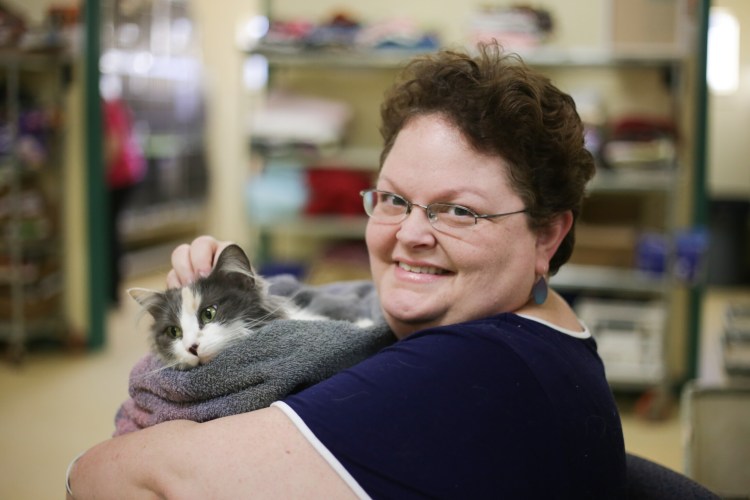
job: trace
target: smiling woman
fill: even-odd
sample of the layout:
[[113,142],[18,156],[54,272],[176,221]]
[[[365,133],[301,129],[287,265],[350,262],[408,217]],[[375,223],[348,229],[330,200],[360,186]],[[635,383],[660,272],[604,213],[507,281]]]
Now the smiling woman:
[[[593,159],[584,146],[583,128],[572,99],[517,59],[491,44],[479,47],[478,55],[444,51],[414,60],[388,94],[382,107],[384,147],[376,189],[361,193],[369,219],[366,234],[373,282],[339,283],[317,288],[275,281],[269,290],[308,303],[333,301],[348,310],[369,311],[374,324],[387,325],[399,340],[351,368],[274,403],[272,407],[202,423],[168,422],[103,443],[85,454],[72,472],[71,485],[78,498],[148,492],[167,497],[194,496],[232,498],[249,496],[347,498],[624,498],[625,457],[620,419],[593,338],[559,294],[547,289],[547,281],[572,254],[574,229],[587,181],[594,175]],[[176,288],[207,274],[229,243],[203,236],[174,250],[168,283]]]
[[[431,326],[455,323],[467,318],[479,318],[502,312],[519,310],[528,303],[534,283],[547,273],[550,260],[573,222],[570,214],[562,215],[542,232],[532,230],[526,217],[489,219],[487,224],[475,225],[469,216],[469,225],[444,229],[442,225],[428,223],[430,217],[421,213],[410,213],[398,224],[372,216],[367,228],[366,236],[374,282],[378,289],[384,314],[398,336]],[[378,187],[380,191],[396,191],[429,204],[449,202],[472,207],[492,213],[520,212],[525,203],[508,182],[506,162],[500,157],[481,154],[471,147],[464,135],[444,114],[430,113],[411,118],[400,131],[380,172]],[[437,273],[411,272],[414,268],[441,270]],[[578,327],[572,316],[565,324]]]

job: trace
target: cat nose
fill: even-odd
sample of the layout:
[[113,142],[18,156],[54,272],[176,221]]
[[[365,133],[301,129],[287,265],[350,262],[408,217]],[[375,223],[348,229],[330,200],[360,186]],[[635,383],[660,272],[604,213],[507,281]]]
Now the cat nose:
[[198,352],[197,352],[199,345],[196,343],[195,342],[188,350],[189,352],[195,356],[198,356]]

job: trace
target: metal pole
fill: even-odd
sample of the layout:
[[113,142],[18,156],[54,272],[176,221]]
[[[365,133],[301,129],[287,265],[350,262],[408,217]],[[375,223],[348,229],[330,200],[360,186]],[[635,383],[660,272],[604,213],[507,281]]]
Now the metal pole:
[[[712,0],[700,0],[698,7],[698,41],[696,49],[696,82],[694,145],[693,191],[692,196],[693,201],[692,222],[693,227],[706,227],[708,223],[707,212],[708,208],[706,184],[708,125],[708,93],[706,77],[709,14]],[[703,283],[698,283],[690,289],[689,295],[688,350],[687,354],[688,362],[688,368],[687,379],[696,379],[700,342],[701,311],[703,306]]]
[[109,279],[107,261],[111,257],[106,236],[107,208],[108,203],[103,164],[102,129],[102,118],[99,87],[100,29],[100,0],[85,0],[85,28],[86,34],[84,82],[85,93],[84,102],[84,115],[86,119],[85,150],[87,188],[88,255],[89,311],[89,324],[88,347],[94,349],[102,348],[105,342],[105,315],[107,307],[107,283]]

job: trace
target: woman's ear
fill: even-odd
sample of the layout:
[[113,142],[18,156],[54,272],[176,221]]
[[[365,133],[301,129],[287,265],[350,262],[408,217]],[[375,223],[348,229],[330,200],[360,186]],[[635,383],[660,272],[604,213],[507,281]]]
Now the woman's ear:
[[565,237],[571,229],[573,222],[573,217],[572,212],[568,210],[555,216],[548,225],[538,230],[536,247],[537,251],[537,269],[538,274],[543,275],[547,273],[549,269],[549,263]]

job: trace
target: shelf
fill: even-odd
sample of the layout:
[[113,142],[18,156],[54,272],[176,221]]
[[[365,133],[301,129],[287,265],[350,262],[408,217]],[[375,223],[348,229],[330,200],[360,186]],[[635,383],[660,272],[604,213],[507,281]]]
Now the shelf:
[[677,170],[607,170],[599,167],[595,176],[586,190],[593,193],[618,192],[669,192],[675,190],[679,178]]
[[270,64],[289,67],[330,68],[357,69],[397,69],[403,66],[413,57],[428,52],[403,49],[381,50],[360,49],[334,50],[288,48],[263,46],[250,51],[250,53],[264,56]]
[[[59,263],[62,252],[62,241],[56,230],[63,222],[50,200],[57,201],[62,195],[60,164],[64,155],[61,149],[63,130],[52,121],[44,124],[42,132],[47,156],[40,165],[28,163],[18,148],[11,147],[0,156],[0,189],[2,189],[3,215],[0,226],[5,239],[0,246],[3,276],[0,297],[0,340],[4,341],[11,356],[20,357],[29,341],[39,333],[47,333],[48,337],[63,341],[66,333],[63,294],[64,275]],[[31,52],[16,50],[0,50],[0,75],[6,84],[3,92],[7,110],[5,119],[9,144],[16,145],[23,133],[19,125],[28,102],[36,102],[37,98],[54,99],[53,113],[64,115],[61,103],[65,81],[70,77],[61,70],[72,62],[70,54],[61,51]]]
[[620,372],[607,369],[607,380],[613,389],[622,390],[641,390],[645,388],[652,387],[662,382],[664,378],[664,373],[648,373]]
[[308,166],[311,167],[326,167],[339,168],[351,170],[374,171],[378,171],[381,148],[351,147],[346,147],[334,152],[321,155],[311,161]]
[[12,67],[27,71],[34,71],[47,72],[56,65],[71,63],[71,57],[63,52],[31,52],[16,50],[0,50],[0,67]]
[[268,233],[272,233],[277,235],[286,234],[305,236],[347,238],[360,238],[364,237],[367,220],[367,216],[342,216],[329,215],[325,216],[302,216],[297,218],[258,223],[258,227]]
[[205,218],[205,203],[197,201],[189,202],[168,202],[148,207],[137,207],[124,211],[120,220],[123,243],[128,248],[144,247],[169,238],[179,239],[194,234]]
[[333,168],[345,170],[377,172],[379,165],[381,148],[371,147],[344,147],[340,148],[328,148],[318,151],[295,150],[291,149],[278,152],[260,153],[264,159],[288,161],[290,166],[297,164],[302,168]]
[[629,66],[642,67],[660,67],[669,66],[680,63],[686,58],[686,54],[678,50],[634,51],[614,51],[609,49],[591,48],[571,48],[565,49],[552,46],[543,46],[535,49],[521,50],[517,51],[526,63],[533,66],[550,68],[600,67],[605,68]]
[[[405,49],[342,49],[334,50],[265,46],[261,45],[249,52],[267,57],[269,64],[288,67],[363,69],[397,69],[403,66],[413,57],[431,52]],[[547,68],[596,67],[606,68],[627,66],[644,67],[668,67],[682,62],[687,56],[679,51],[636,51],[620,52],[604,49],[594,49],[576,48],[566,49],[551,46],[516,51],[528,65]]]
[[43,256],[57,256],[61,253],[60,249],[55,245],[59,238],[56,234],[35,239],[25,238],[17,240],[13,240],[4,234],[4,241],[0,242],[0,254],[5,255],[10,254],[13,248],[17,246],[24,255],[29,255],[37,258]]
[[[25,319],[23,333],[25,342],[36,340],[43,340],[63,342],[67,327],[59,312],[51,315],[43,314]],[[12,342],[16,333],[14,329],[14,325],[5,319],[0,318],[0,342]]]
[[560,268],[559,273],[551,278],[551,285],[558,290],[601,292],[626,292],[650,295],[663,295],[669,291],[669,284],[666,278],[657,276],[633,269],[598,266],[590,266],[575,264],[566,264]]

